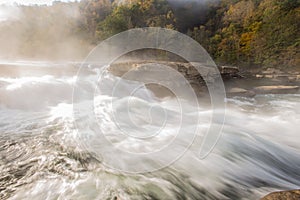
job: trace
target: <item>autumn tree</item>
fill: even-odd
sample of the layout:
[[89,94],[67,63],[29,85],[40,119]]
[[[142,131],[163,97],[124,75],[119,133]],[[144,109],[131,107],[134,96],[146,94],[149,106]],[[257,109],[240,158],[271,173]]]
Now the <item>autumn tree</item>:
[[99,39],[104,39],[115,34],[132,28],[147,27],[163,27],[172,29],[176,29],[176,21],[172,10],[166,0],[137,0],[127,4],[115,5],[111,14],[105,18],[102,22],[98,23],[97,30],[97,35]]

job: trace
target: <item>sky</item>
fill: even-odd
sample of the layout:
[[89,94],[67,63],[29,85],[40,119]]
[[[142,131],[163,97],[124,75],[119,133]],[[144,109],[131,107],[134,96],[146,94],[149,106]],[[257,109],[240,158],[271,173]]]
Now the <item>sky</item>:
[[[15,3],[25,5],[35,4],[42,5],[49,5],[54,1],[56,0],[0,0],[0,4],[6,4],[11,5]],[[76,1],[74,0],[59,0],[65,2],[72,1]]]

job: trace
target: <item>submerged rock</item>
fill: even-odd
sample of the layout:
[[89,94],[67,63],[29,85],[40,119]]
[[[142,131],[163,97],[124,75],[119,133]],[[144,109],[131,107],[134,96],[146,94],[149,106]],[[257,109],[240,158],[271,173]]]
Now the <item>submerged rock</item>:
[[284,94],[295,93],[299,90],[299,86],[290,86],[279,85],[275,86],[262,86],[256,87],[253,89],[256,94]]
[[261,199],[262,200],[299,200],[300,198],[300,190],[290,190],[292,191],[288,191],[274,192],[269,194]]
[[252,90],[248,90],[241,88],[232,88],[227,92],[227,96],[230,97],[236,96],[249,97],[254,97],[256,95],[255,92],[251,91]]

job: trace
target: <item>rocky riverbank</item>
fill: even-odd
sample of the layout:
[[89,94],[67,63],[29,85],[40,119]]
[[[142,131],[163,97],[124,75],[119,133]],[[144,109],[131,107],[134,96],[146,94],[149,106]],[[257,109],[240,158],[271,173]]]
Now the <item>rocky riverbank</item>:
[[[137,61],[133,62],[120,62],[112,64],[109,69],[111,73],[117,76],[125,78],[127,73],[130,72],[130,80],[140,80],[141,75],[146,78],[151,72],[153,78],[151,79],[160,84],[147,84],[146,87],[152,91],[158,96],[161,97],[168,96],[169,92],[166,91],[167,87],[162,87],[163,84],[165,86],[175,84],[178,86],[187,84],[185,82],[175,81],[177,80],[182,79],[178,76],[183,75],[184,79],[188,81],[198,96],[202,96],[207,93],[206,84],[213,84],[215,80],[218,75],[218,71],[213,67],[200,63],[169,62],[167,61]],[[224,70],[224,74],[228,75],[230,72],[234,77],[235,72],[231,72]],[[194,66],[201,69],[201,75],[198,71]],[[143,80],[146,82],[148,80]],[[178,72],[181,74],[176,73]]]
[[279,69],[271,68],[267,68],[267,69],[255,74],[255,77],[259,79],[264,78],[276,80],[280,80],[290,82],[296,81],[300,81],[300,70],[292,70],[284,71]]
[[[220,66],[219,71],[225,84],[228,97],[240,96],[245,97],[253,97],[259,94],[287,94],[299,92],[300,80],[300,71],[294,71],[284,72],[277,69],[269,68],[260,72],[251,71],[241,72],[238,67],[230,66]],[[134,62],[121,62],[113,64],[109,67],[110,72],[117,76],[122,76],[130,71],[142,71],[146,73],[151,70],[157,69],[156,66],[161,65],[167,66],[181,73],[189,82],[199,97],[207,94],[206,85],[209,84],[213,84],[218,72],[213,67],[200,63],[194,63],[172,62],[163,61],[159,62],[155,61],[136,61]],[[174,79],[171,74],[169,77],[163,77],[164,81],[174,82]],[[161,89],[153,87],[148,88],[156,92]],[[201,69],[201,74],[198,72],[194,66]],[[247,81],[257,83],[252,85],[246,83]],[[241,82],[245,82],[244,87]]]

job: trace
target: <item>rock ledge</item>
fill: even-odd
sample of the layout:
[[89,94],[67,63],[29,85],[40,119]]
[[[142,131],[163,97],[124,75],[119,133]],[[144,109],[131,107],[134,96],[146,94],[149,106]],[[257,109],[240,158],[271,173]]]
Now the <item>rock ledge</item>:
[[300,198],[300,190],[290,190],[292,191],[288,191],[274,192],[269,194],[261,199],[262,200],[299,200]]

